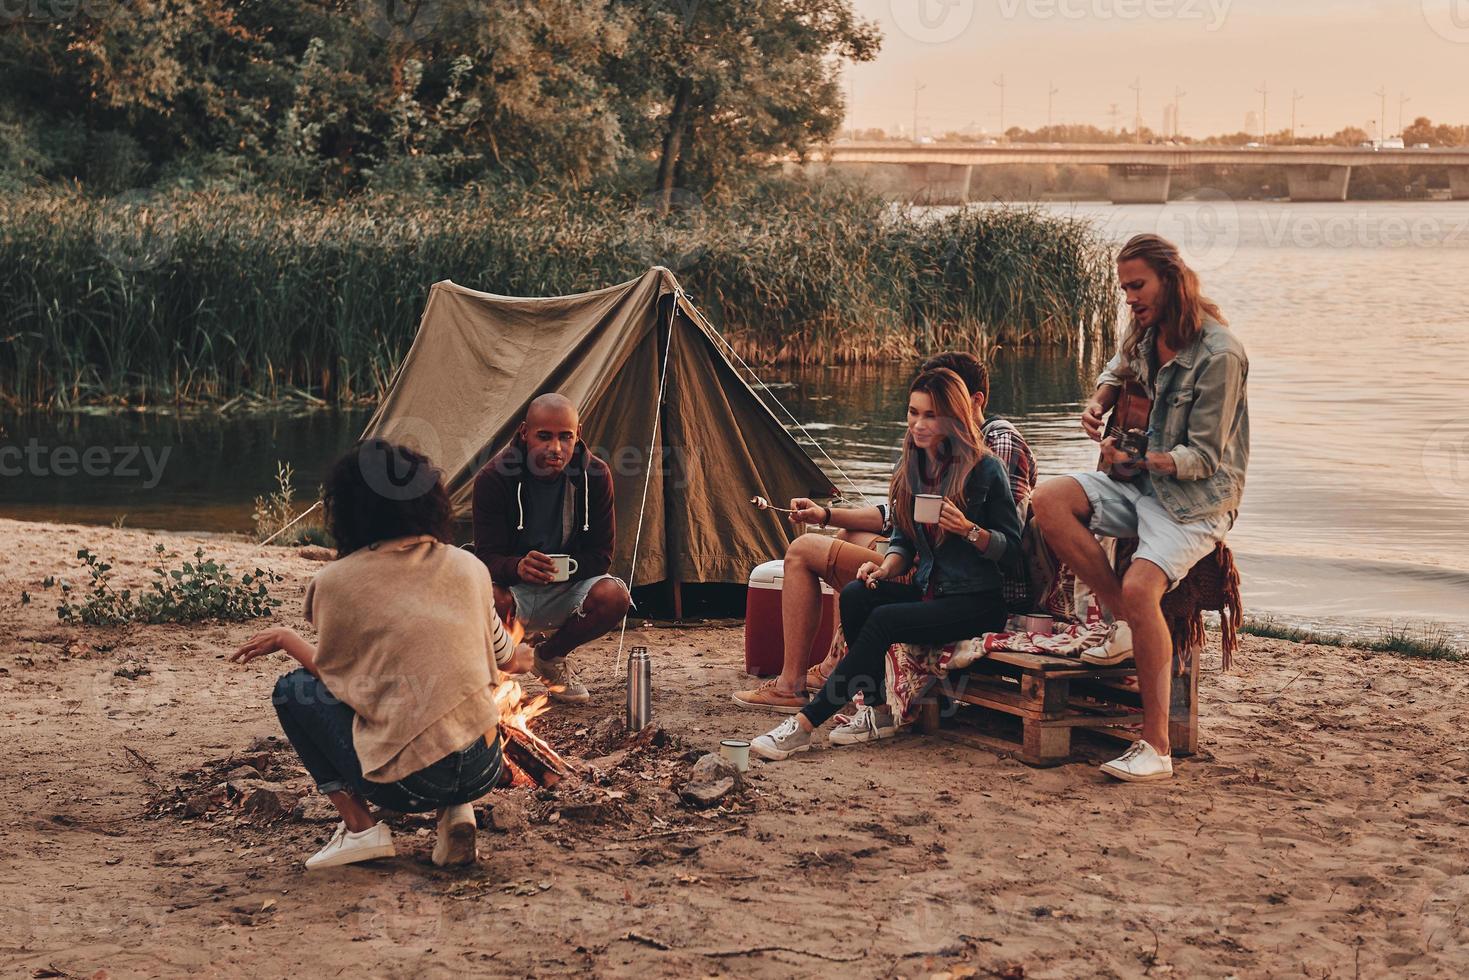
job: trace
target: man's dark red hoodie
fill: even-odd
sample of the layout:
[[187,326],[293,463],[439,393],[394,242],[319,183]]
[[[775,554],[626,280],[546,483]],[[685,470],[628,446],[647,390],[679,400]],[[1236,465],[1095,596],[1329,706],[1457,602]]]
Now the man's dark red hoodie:
[[[475,476],[472,507],[475,554],[487,565],[494,583],[507,586],[521,582],[516,566],[529,550],[520,543],[525,520],[521,489],[525,481],[536,478],[526,471],[526,444],[518,435],[513,442],[489,461]],[[579,566],[571,581],[579,581],[607,573],[611,564],[615,539],[615,517],[613,489],[610,468],[579,440],[563,473],[569,479],[564,499],[562,552],[575,559]]]

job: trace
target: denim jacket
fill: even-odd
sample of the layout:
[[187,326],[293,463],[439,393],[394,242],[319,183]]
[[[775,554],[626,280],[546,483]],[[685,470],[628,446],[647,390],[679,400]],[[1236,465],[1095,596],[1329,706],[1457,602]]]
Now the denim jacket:
[[[1249,434],[1247,396],[1248,357],[1237,335],[1213,319],[1206,318],[1199,336],[1151,379],[1148,359],[1155,337],[1152,328],[1146,331],[1129,366],[1133,376],[1149,389],[1153,401],[1150,419],[1149,451],[1168,451],[1176,464],[1177,475],[1148,474],[1155,495],[1172,517],[1183,524],[1237,511],[1242,497],[1249,454]],[[1100,374],[1098,386],[1121,386],[1123,357],[1120,349]]]
[[925,591],[933,578],[936,596],[948,596],[1001,590],[1004,583],[1003,570],[1015,567],[1020,559],[1020,523],[1005,466],[988,453],[973,470],[965,483],[963,512],[969,520],[990,531],[990,540],[983,552],[959,535],[949,534],[935,551],[925,533],[918,533],[916,543],[895,522],[887,553],[898,553],[917,564],[913,582]]

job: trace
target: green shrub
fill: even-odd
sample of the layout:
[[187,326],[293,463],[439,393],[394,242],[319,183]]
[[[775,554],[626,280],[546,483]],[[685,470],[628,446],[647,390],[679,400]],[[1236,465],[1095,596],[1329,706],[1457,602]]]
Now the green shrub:
[[318,518],[304,519],[292,525],[299,516],[294,505],[293,468],[289,463],[277,461],[277,488],[269,494],[255,498],[253,516],[257,541],[264,542],[288,527],[289,531],[274,538],[272,543],[282,545],[327,544],[331,539]]
[[[148,589],[135,596],[130,589],[114,590],[109,579],[113,565],[84,548],[76,553],[88,572],[89,582],[84,589],[75,589],[65,581],[60,583],[61,597],[57,607],[58,620],[67,624],[116,625],[133,622],[156,623],[182,623],[213,619],[239,621],[267,615],[282,602],[270,596],[268,586],[282,581],[281,575],[259,568],[236,579],[232,573],[212,559],[207,559],[202,548],[195,549],[193,562],[184,561],[179,568],[165,568],[164,560],[179,557],[159,544],[154,546],[158,562],[153,569],[155,578]],[[49,577],[44,584],[48,587],[56,583]]]

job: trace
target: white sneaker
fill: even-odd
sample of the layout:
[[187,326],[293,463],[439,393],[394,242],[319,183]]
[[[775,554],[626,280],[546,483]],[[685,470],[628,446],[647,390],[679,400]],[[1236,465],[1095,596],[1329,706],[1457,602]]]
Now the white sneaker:
[[799,724],[799,715],[793,715],[785,720],[776,728],[752,741],[750,751],[762,758],[773,761],[781,761],[798,752],[806,751],[811,747],[812,733],[805,730]]
[[396,856],[390,829],[386,823],[379,822],[369,829],[359,832],[348,831],[345,822],[339,822],[329,842],[314,855],[305,861],[306,870],[318,870],[376,859]]
[[898,727],[894,720],[889,705],[882,705],[874,708],[864,704],[857,707],[857,712],[851,721],[832,730],[829,736],[830,743],[837,745],[852,745],[891,737],[898,733]]
[[1081,652],[1080,659],[1085,663],[1096,666],[1115,666],[1132,657],[1133,641],[1130,626],[1124,621],[1118,620],[1113,626],[1104,645]]
[[537,653],[533,662],[533,672],[542,682],[553,700],[572,703],[586,703],[590,701],[590,693],[583,683],[577,678],[566,657],[543,659]]
[[1170,779],[1173,773],[1171,756],[1160,755],[1147,741],[1139,739],[1119,758],[1100,766],[1102,772],[1123,781],[1137,782]]
[[432,861],[435,866],[466,865],[475,863],[478,859],[476,834],[477,828],[473,807],[468,804],[446,806],[441,809],[437,827],[436,839],[432,854]]

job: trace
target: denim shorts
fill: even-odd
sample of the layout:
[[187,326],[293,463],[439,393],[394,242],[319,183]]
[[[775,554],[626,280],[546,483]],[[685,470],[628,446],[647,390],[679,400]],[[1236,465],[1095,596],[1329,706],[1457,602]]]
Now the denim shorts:
[[1233,513],[1228,513],[1188,523],[1179,523],[1166,510],[1153,493],[1146,473],[1131,482],[1115,481],[1099,470],[1068,474],[1081,485],[1091,506],[1090,530],[1097,535],[1118,538],[1136,537],[1140,542],[1134,557],[1148,560],[1164,571],[1172,588],[1188,574],[1194,564],[1211,553],[1233,525]]
[[605,580],[613,580],[627,592],[627,585],[619,578],[608,573],[583,580],[544,584],[519,583],[509,586],[515,602],[514,619],[528,631],[559,629],[573,616],[584,616],[583,607],[587,596],[596,584]]

